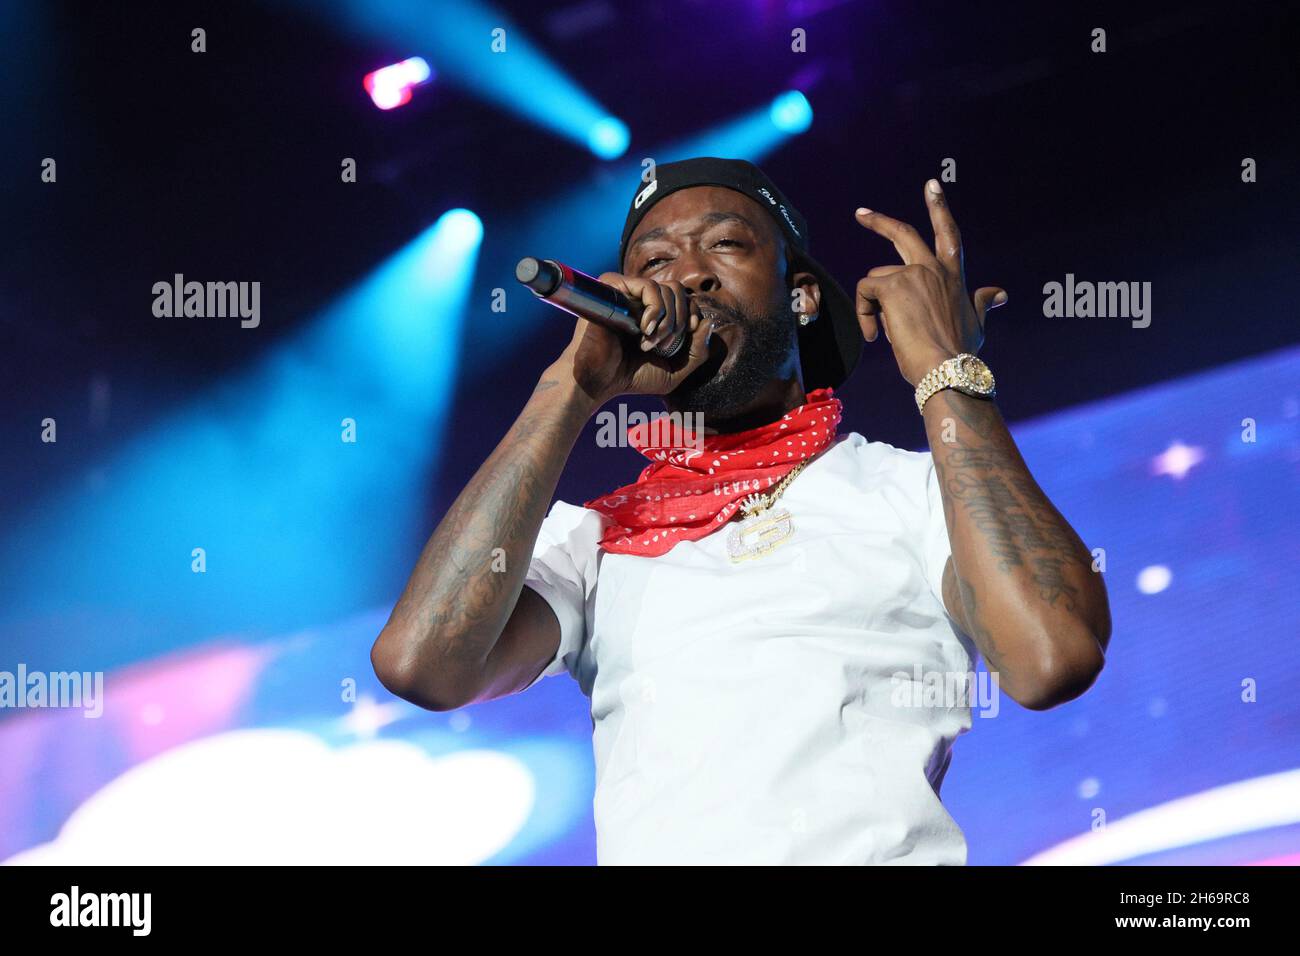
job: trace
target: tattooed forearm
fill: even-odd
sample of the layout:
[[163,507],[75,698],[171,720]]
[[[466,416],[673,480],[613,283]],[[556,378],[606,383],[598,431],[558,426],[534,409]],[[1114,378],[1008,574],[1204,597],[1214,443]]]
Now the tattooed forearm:
[[953,405],[974,436],[936,448],[932,454],[941,479],[945,500],[960,508],[1003,573],[1026,567],[1040,587],[1040,596],[1050,604],[1062,598],[1071,610],[1075,590],[1061,575],[1068,568],[1089,570],[1088,553],[1079,539],[1032,478],[1004,426],[1000,437],[993,428],[1001,422],[990,402],[982,410]]
[[1079,634],[1096,635],[1103,645],[1109,634],[1109,613],[1100,576],[1092,572],[1090,552],[1031,476],[994,403],[947,390],[932,397],[924,412],[952,547],[952,576],[945,575],[944,601],[996,667],[1003,671],[1032,670],[1031,662],[1060,659],[1059,647],[1043,647],[1043,640],[1076,641]]
[[446,674],[449,681],[480,666],[491,651],[519,597],[536,538],[568,454],[591,410],[590,402],[554,378],[543,378],[513,426],[453,503],[427,543],[384,631],[393,637],[380,636],[387,653],[424,673]]
[[1020,542],[1013,526],[1019,522],[1009,517],[1012,511],[1020,505],[1017,498],[1011,494],[1004,481],[995,474],[964,471],[950,464],[940,471],[943,488],[949,499],[964,506],[964,512],[982,533],[988,548],[998,560],[1000,568],[1005,571],[1022,564]]
[[[994,438],[999,420],[998,416],[988,414],[988,407],[962,402],[949,402],[945,404],[958,419],[980,439],[988,441]],[[943,398],[953,398],[952,394]]]
[[1071,567],[1086,570],[1089,564],[1087,554],[1080,542],[1035,484],[1008,479],[991,460],[992,456],[955,449],[950,453],[942,470],[947,473],[943,484],[946,498],[963,506],[967,517],[982,536],[988,549],[1004,573],[1026,566],[1038,586],[1040,598],[1053,605],[1060,599],[1072,611],[1077,589],[1068,583],[1065,573]]
[[1000,673],[1006,669],[1006,649],[1000,646],[995,636],[984,622],[978,605],[974,585],[952,573],[945,573],[943,581],[943,593],[946,606],[960,609],[960,618],[965,630],[981,650],[991,671]]
[[1034,558],[1032,565],[1032,575],[1040,596],[1048,604],[1055,607],[1059,599],[1068,611],[1076,611],[1079,591],[1077,587],[1069,583],[1065,558],[1046,556]]

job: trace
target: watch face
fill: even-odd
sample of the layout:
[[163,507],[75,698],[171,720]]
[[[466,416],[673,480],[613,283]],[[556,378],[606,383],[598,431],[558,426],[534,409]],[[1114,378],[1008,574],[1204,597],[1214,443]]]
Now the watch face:
[[986,394],[992,391],[994,384],[993,376],[986,364],[975,356],[965,356],[960,361],[958,371],[964,383],[973,390],[982,394]]

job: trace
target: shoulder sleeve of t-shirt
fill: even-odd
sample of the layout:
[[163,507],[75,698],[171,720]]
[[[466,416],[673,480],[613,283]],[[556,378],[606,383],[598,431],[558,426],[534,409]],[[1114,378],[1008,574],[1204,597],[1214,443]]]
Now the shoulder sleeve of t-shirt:
[[560,629],[560,641],[555,655],[545,668],[527,687],[532,686],[543,678],[567,671],[576,678],[579,657],[587,641],[587,602],[595,587],[598,549],[604,518],[597,512],[556,500],[541,527],[523,584],[544,598],[555,613]]
[[925,475],[928,506],[928,511],[923,543],[926,576],[932,592],[942,607],[944,603],[942,583],[944,569],[951,554],[951,546],[944,511],[938,474],[931,455],[927,453]]

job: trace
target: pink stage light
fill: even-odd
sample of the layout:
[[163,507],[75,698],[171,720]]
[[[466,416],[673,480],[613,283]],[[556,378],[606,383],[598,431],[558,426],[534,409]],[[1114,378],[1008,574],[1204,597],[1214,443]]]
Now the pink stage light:
[[403,105],[410,101],[413,88],[429,81],[433,72],[426,61],[419,57],[413,57],[370,73],[363,78],[363,86],[376,106],[383,110],[389,110]]

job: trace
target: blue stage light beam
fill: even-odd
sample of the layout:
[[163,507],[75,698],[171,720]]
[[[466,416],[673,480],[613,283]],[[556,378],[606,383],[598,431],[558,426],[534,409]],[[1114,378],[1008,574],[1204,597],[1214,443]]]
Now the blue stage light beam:
[[811,105],[804,94],[796,89],[781,94],[774,99],[770,108],[770,117],[772,122],[778,129],[792,133],[804,132],[810,127],[813,117]]
[[530,40],[525,30],[503,12],[474,0],[442,0],[434,6],[412,0],[299,0],[302,10],[361,35],[427,56],[440,77],[588,149],[603,159],[615,159],[626,151],[630,139],[625,125],[571,79]]
[[588,142],[591,149],[598,156],[605,159],[614,159],[622,155],[628,147],[630,136],[627,126],[615,117],[606,117],[596,122],[590,129]]
[[[467,209],[449,212],[329,308],[303,334],[132,441],[96,473],[93,488],[86,475],[47,496],[0,544],[0,571],[16,599],[0,610],[0,631],[19,660],[75,663],[78,668],[100,669],[147,657],[217,633],[244,629],[256,634],[301,627],[391,600],[429,526],[424,507],[437,439],[454,386],[462,326],[482,237],[482,223]],[[194,548],[204,548],[205,572],[193,571]]]

